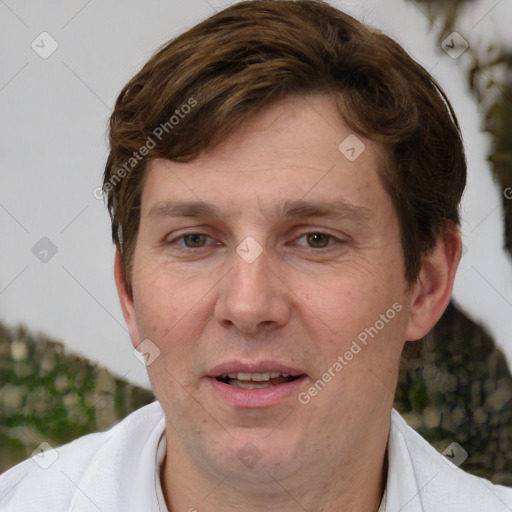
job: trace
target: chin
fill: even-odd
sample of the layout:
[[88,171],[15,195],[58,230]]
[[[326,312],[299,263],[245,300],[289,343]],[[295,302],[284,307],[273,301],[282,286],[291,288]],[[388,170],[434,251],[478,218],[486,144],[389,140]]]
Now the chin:
[[284,431],[280,434],[267,430],[252,433],[245,428],[231,438],[222,459],[226,471],[232,471],[235,478],[242,482],[249,481],[254,484],[275,483],[275,480],[284,478],[300,468],[299,462],[301,458],[299,455],[300,451],[296,441]]

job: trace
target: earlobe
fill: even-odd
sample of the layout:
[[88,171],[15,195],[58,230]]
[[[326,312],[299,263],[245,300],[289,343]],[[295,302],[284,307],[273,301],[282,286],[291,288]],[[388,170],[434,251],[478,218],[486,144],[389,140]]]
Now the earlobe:
[[461,235],[457,227],[453,226],[443,234],[439,236],[435,247],[428,255],[424,256],[422,265],[416,285],[410,295],[411,299],[409,321],[406,333],[406,341],[412,341],[417,340],[425,336],[439,320],[446,308],[451,298],[456,271],[461,257],[462,249]]
[[119,250],[116,250],[114,266],[114,276],[119,299],[124,318],[129,330],[131,340],[133,345],[137,346],[140,342],[135,316],[134,307],[134,303],[132,295],[125,281],[122,258]]

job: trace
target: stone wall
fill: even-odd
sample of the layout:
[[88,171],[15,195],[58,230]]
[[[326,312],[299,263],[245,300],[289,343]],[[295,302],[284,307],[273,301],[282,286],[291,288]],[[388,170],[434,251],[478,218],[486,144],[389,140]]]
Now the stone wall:
[[[504,359],[485,332],[450,305],[436,328],[421,342],[411,344],[407,348],[398,385],[395,405],[411,426],[427,439],[441,452],[456,442],[468,457],[460,466],[465,470],[506,485],[512,485],[512,379]],[[87,433],[107,429],[134,410],[152,401],[152,393],[115,378],[107,370],[77,356],[65,353],[63,345],[50,340],[44,335],[33,336],[23,327],[9,329],[0,323],[0,472],[31,455],[32,451],[44,440],[54,447]]]
[[468,457],[461,467],[467,471],[490,479],[496,483],[512,486],[512,378],[503,355],[494,345],[493,341],[485,332],[450,305],[433,331],[420,343],[406,351],[395,400],[395,406],[403,415],[408,423],[442,452],[453,442],[457,443],[468,453]]
[[31,455],[32,451],[42,442],[47,442],[54,447],[91,432],[105,430],[136,409],[154,400],[152,393],[113,377],[108,370],[90,363],[87,359],[65,353],[63,344],[52,341],[43,335],[33,336],[25,328],[9,329],[0,323],[0,472]]

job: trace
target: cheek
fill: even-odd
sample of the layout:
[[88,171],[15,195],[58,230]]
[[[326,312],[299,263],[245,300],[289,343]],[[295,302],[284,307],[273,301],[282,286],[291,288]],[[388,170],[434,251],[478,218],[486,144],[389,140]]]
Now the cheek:
[[[401,345],[406,325],[406,311],[405,296],[402,291],[403,280],[385,275],[375,275],[369,280],[344,279],[329,287],[323,294],[317,297],[316,311],[323,311],[318,317],[329,330],[328,341],[323,349],[330,360],[335,360],[337,356],[351,350],[358,355],[347,354],[349,358],[356,358],[362,362],[368,358],[379,357],[396,360],[401,350]],[[322,308],[318,307],[321,302]]]
[[134,302],[137,325],[141,336],[149,338],[164,349],[169,342],[177,343],[181,337],[180,332],[187,328],[190,329],[194,324],[191,319],[196,313],[194,306],[197,302],[194,292],[180,285],[179,280],[170,278],[167,274],[156,269],[152,271],[148,268],[143,272],[138,273],[134,288]]

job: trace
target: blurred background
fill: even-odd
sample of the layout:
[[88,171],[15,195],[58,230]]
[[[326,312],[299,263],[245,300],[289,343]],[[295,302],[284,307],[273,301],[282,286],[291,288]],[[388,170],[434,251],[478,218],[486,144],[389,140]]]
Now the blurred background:
[[[44,441],[55,447],[88,432],[106,429],[133,410],[153,400],[144,364],[134,354],[116,295],[113,277],[113,255],[108,212],[98,191],[107,154],[106,129],[108,118],[121,88],[161,44],[231,3],[213,0],[163,1],[72,0],[68,1],[0,0],[0,173],[0,230],[2,237],[0,256],[0,472],[28,456]],[[395,404],[409,423],[443,453],[455,441],[468,456],[461,468],[512,486],[512,326],[512,164],[512,3],[508,0],[363,0],[328,2],[392,36],[438,80],[452,102],[461,124],[469,166],[468,186],[462,204],[463,253],[452,302],[438,326],[423,341],[407,348]]]

